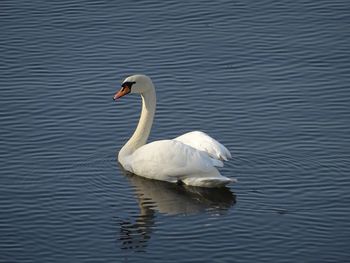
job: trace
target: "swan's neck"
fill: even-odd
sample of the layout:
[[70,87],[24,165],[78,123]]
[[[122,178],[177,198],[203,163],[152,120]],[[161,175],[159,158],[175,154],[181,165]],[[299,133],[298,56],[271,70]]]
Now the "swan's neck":
[[156,106],[156,96],[154,88],[142,94],[141,93],[142,103],[142,109],[140,118],[137,127],[132,136],[119,152],[118,159],[121,164],[123,158],[130,155],[141,146],[145,145],[149,136],[153,122]]

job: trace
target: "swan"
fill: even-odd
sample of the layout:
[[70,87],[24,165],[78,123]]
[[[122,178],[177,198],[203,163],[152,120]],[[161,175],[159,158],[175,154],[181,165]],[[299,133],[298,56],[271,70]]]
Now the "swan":
[[116,100],[130,93],[140,94],[142,99],[142,106],[140,118],[137,126],[132,136],[120,150],[118,156],[118,161],[125,170],[142,177],[175,183],[181,183],[186,185],[202,187],[222,187],[232,182],[236,182],[236,179],[228,178],[220,174],[217,167],[223,167],[223,161],[231,157],[229,150],[219,142],[203,132],[199,131],[194,131],[186,133],[173,139],[155,141],[147,144],[147,142],[153,122],[156,106],[156,92],[152,80],[146,75],[137,74],[129,76],[122,82],[120,90],[114,95],[113,99]]

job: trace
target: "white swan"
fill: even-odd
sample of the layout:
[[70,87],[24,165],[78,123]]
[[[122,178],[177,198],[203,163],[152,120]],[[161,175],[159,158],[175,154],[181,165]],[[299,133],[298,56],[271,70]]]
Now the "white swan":
[[187,133],[174,139],[156,141],[146,144],[152,125],[156,107],[156,95],[155,88],[150,78],[144,75],[133,75],[128,77],[123,81],[121,89],[114,95],[114,101],[129,93],[137,93],[141,95],[142,99],[142,109],[140,119],[134,134],[122,148],[118,155],[118,160],[124,169],[137,175],[148,178],[176,183],[181,182],[187,185],[206,187],[221,187],[236,180],[225,177],[220,174],[216,167],[223,167],[222,160],[226,160],[232,156],[227,148],[203,132],[195,131]]

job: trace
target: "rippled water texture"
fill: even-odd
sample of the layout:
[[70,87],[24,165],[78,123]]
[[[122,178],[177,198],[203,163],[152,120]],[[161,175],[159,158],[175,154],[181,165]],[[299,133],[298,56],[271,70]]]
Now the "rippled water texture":
[[[349,1],[203,1],[199,2],[159,1],[5,1],[0,2],[0,130],[0,158],[1,162],[0,193],[0,262],[347,262],[350,257],[350,178],[350,6]],[[120,168],[115,155],[136,127],[141,103],[137,96],[127,96],[114,104],[112,97],[122,79],[133,72],[151,75],[157,88],[158,107],[150,140],[174,137],[191,130],[203,130],[230,148],[233,158],[221,171],[224,176],[237,178],[239,182],[221,190],[198,189],[147,180],[127,173]]]

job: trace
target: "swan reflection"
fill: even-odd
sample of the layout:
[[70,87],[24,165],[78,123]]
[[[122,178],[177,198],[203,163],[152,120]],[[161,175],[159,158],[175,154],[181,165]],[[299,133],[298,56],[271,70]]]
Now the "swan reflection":
[[124,220],[120,225],[120,235],[119,239],[123,249],[129,249],[142,251],[147,245],[147,241],[150,239],[155,219],[156,212],[169,215],[192,215],[200,213],[209,213],[222,214],[235,204],[236,200],[235,195],[227,188],[208,188],[190,187],[183,185],[178,185],[161,181],[152,180],[141,177],[128,172],[120,168],[123,173],[129,180],[134,189],[137,200],[139,205],[140,211],[134,220]]

